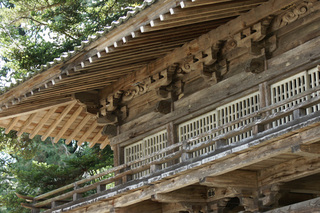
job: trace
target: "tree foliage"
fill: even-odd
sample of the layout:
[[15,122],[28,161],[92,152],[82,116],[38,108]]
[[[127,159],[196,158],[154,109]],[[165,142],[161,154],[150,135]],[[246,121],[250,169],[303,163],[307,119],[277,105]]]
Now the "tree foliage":
[[[9,82],[20,80],[35,69],[59,56],[64,52],[70,50],[95,32],[103,29],[135,6],[142,3],[142,0],[22,0],[0,0],[0,74],[1,82],[0,89]],[[15,192],[26,195],[33,196],[44,193],[110,167],[112,163],[113,156],[110,146],[101,151],[98,146],[91,149],[86,146],[78,147],[75,142],[67,146],[61,141],[54,145],[50,139],[42,142],[38,136],[31,140],[26,133],[18,138],[15,131],[5,134],[3,129],[0,130],[0,212],[18,213],[31,212],[27,209],[21,208],[20,203],[24,201],[16,197]]]
[[129,10],[143,1],[141,0],[76,0],[23,0],[0,0],[0,32],[1,54],[4,61],[6,62],[1,71],[1,76],[6,76],[9,81],[13,79],[20,79],[33,69],[35,69],[59,56],[64,52],[70,50],[95,32],[102,30],[113,21],[124,15]]

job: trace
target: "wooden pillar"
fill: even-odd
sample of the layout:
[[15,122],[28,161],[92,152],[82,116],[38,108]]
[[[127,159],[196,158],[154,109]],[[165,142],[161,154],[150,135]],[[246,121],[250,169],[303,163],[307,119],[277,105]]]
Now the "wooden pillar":
[[[73,201],[75,201],[81,198],[82,198],[82,194],[80,193],[74,193],[73,196]],[[74,184],[74,190],[78,189],[80,187],[76,184]]]
[[[264,83],[259,84],[260,106],[260,108],[263,108],[271,105],[271,92],[270,87],[267,82],[262,82]],[[271,126],[272,125],[268,124],[262,127],[258,127],[257,131],[258,130],[262,128],[264,129],[261,131],[271,128]],[[261,118],[263,118],[269,115],[271,113],[267,112],[261,115]]]
[[[167,137],[167,146],[170,146],[178,142],[177,129],[176,124],[175,126],[173,122],[171,122],[166,125]],[[169,162],[166,164],[169,166],[176,164],[177,163],[179,163],[174,160]],[[174,151],[178,151],[176,150],[170,150],[172,151],[167,152],[167,154],[172,154]]]

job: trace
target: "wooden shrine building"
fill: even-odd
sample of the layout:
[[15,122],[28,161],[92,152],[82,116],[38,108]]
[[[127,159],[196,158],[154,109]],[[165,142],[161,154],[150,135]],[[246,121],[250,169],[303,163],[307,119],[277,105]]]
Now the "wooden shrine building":
[[0,126],[5,128],[7,133],[11,130],[30,133],[30,138],[40,134],[43,140],[52,136],[56,143],[61,137],[67,143],[75,139],[80,144],[88,141],[90,145],[100,144],[101,149],[110,144],[114,152],[114,167],[110,170],[27,200],[31,203],[23,205],[35,212],[56,213],[60,212],[89,213],[165,213],[286,212],[296,213],[320,212],[320,19],[320,0],[147,0],[143,5],[91,37],[80,46],[42,67],[37,74],[9,90],[0,96]]

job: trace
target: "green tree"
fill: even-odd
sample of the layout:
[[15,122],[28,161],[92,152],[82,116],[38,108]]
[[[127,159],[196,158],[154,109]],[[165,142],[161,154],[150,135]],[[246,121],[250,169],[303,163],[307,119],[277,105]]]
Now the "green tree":
[[[3,84],[20,80],[26,77],[44,64],[59,56],[64,52],[72,49],[97,31],[103,31],[106,26],[110,25],[112,21],[117,19],[135,6],[141,4],[142,0],[28,0],[0,0],[0,74],[1,82],[0,89],[3,89]],[[24,134],[20,137],[16,137],[16,132],[12,131],[5,135],[3,129],[0,130],[0,212],[18,213],[31,212],[27,209],[21,208],[20,203],[24,201],[16,197],[15,192],[26,195],[33,196],[43,193],[75,181],[88,175],[92,175],[111,166],[113,157],[110,146],[101,151],[97,145],[91,149],[85,145],[80,147],[73,143],[67,146],[61,141],[54,145],[49,138],[42,143],[38,137],[32,140],[28,138],[28,134]]]

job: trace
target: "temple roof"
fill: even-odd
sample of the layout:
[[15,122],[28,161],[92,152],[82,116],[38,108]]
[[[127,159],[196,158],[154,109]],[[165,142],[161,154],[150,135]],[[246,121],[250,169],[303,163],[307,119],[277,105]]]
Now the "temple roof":
[[83,41],[82,45],[43,66],[35,75],[14,87],[0,96],[0,126],[6,128],[6,132],[13,130],[18,131],[18,136],[24,132],[29,133],[31,138],[37,135],[42,135],[42,140],[53,136],[56,143],[61,137],[68,143],[73,139],[78,140],[79,144],[86,141],[92,146],[97,143],[103,148],[109,141],[107,136],[101,135],[103,126],[96,122],[99,115],[99,92],[104,89],[113,88],[140,73],[147,73],[156,66],[165,67],[171,65],[166,63],[166,58],[171,53],[188,44],[202,35],[211,31],[261,4],[267,0],[187,0],[179,1],[175,0],[161,1],[150,0],[144,2],[142,6],[137,8],[108,27],[102,32],[98,32],[93,36],[89,37],[87,41]]

